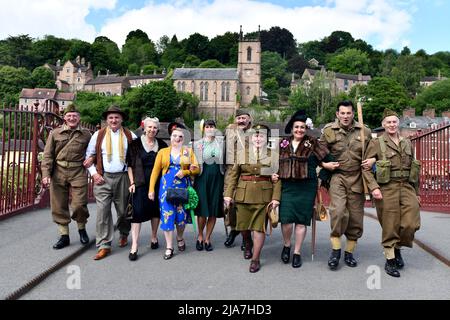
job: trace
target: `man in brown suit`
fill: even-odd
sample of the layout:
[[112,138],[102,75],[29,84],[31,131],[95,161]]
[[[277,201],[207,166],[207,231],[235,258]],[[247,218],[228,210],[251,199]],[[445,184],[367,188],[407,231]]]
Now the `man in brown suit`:
[[354,107],[352,101],[343,101],[337,104],[336,121],[325,126],[320,141],[325,143],[335,161],[322,164],[323,168],[333,172],[330,184],[329,193],[331,200],[330,206],[331,228],[330,238],[332,250],[328,263],[330,270],[337,270],[341,253],[341,236],[345,234],[347,241],[344,258],[345,263],[351,267],[357,267],[357,262],[353,256],[357,241],[362,236],[363,230],[363,211],[365,199],[361,169],[363,156],[362,152],[363,148],[361,134],[364,134],[366,146],[371,137],[371,131],[354,120]]
[[[42,182],[45,188],[50,186],[51,209],[53,220],[58,226],[60,238],[53,247],[55,249],[60,249],[70,245],[69,230],[69,224],[73,218],[77,222],[81,244],[87,244],[89,239],[85,229],[85,225],[89,216],[87,205],[88,199],[88,186],[87,173],[83,165],[84,156],[91,136],[89,131],[80,127],[80,114],[77,110],[74,105],[68,105],[64,112],[64,124],[60,127],[55,129],[50,133],[45,146],[41,168],[43,178]],[[70,190],[72,198],[71,204],[72,210],[72,216],[70,216],[69,205],[69,194]]]
[[412,247],[415,233],[420,227],[420,218],[418,188],[419,184],[418,179],[419,168],[420,164],[414,159],[413,149],[409,140],[399,136],[399,119],[397,114],[393,111],[386,109],[383,115],[382,125],[386,131],[383,135],[371,141],[365,153],[365,158],[373,163],[377,159],[375,175],[370,166],[364,169],[363,174],[369,189],[375,201],[378,218],[382,228],[382,243],[386,259],[385,270],[388,275],[395,277],[400,277],[399,269],[404,268],[404,262],[400,252],[400,246]]

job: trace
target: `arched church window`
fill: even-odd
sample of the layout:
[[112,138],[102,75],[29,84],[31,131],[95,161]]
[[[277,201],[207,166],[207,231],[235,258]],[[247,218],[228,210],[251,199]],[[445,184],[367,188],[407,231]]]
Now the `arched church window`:
[[253,48],[249,47],[247,49],[247,61],[251,61],[252,60],[251,55],[252,57],[252,49]]

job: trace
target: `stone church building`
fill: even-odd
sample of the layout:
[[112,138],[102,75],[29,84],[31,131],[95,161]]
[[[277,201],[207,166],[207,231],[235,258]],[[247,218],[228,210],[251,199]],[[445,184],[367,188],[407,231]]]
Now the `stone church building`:
[[237,68],[176,68],[173,75],[174,85],[177,91],[189,92],[197,96],[200,101],[197,112],[207,114],[213,119],[226,118],[235,114],[235,110],[241,107],[249,105],[255,97],[259,101],[261,94],[261,44],[259,34],[257,39],[244,39],[241,27],[238,49],[238,63]]

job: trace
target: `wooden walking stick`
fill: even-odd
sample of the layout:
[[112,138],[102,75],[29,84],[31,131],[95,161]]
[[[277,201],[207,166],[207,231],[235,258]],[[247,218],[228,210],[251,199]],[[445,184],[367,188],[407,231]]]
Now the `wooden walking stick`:
[[[357,106],[358,117],[358,121],[361,125],[362,126],[362,130],[360,132],[360,137],[362,145],[362,159],[364,159],[365,149],[365,141],[364,126],[362,110],[362,104],[361,99],[358,99]],[[365,197],[366,200],[370,200],[370,197],[366,182],[363,177],[363,185]]]

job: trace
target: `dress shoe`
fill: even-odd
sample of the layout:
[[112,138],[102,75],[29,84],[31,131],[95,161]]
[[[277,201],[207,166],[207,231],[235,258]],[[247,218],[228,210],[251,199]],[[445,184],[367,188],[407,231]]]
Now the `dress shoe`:
[[331,270],[336,270],[339,264],[339,262],[341,255],[341,249],[333,249],[330,256],[328,261],[328,265]]
[[130,261],[136,261],[138,258],[138,251],[137,251],[133,253],[131,252],[129,253],[129,257],[128,255]]
[[213,251],[213,247],[210,242],[206,243],[205,241],[205,250],[208,251]]
[[65,247],[70,245],[70,240],[69,235],[61,235],[60,239],[53,245],[53,249],[61,249]]
[[231,230],[225,242],[224,243],[225,246],[229,248],[233,246],[235,239],[240,233],[239,231],[235,230]]
[[301,255],[299,254],[295,254],[294,252],[293,256],[292,265],[293,268],[297,268],[301,267],[302,263]]
[[128,242],[127,237],[129,236],[125,235],[120,235],[119,242],[119,247],[123,247],[127,246]]
[[100,249],[94,257],[94,260],[100,260],[104,258],[111,253],[111,249],[107,248],[103,248],[105,249]]
[[400,274],[397,268],[395,258],[391,259],[387,259],[385,265],[385,270],[387,274],[393,277],[400,277]]
[[203,241],[201,241],[197,240],[196,244],[196,248],[198,251],[202,251],[204,247],[203,245]]
[[255,273],[259,271],[260,269],[260,261],[258,260],[251,260],[250,266],[249,268],[249,272],[251,273]]
[[[185,251],[186,247],[186,245],[184,239],[180,239],[180,240],[177,239],[178,246],[178,250],[181,251]],[[181,241],[184,244],[180,245]]]
[[284,246],[281,254],[281,259],[285,264],[289,263],[290,257],[290,249],[292,248]]
[[404,261],[401,255],[401,253],[400,249],[395,248],[394,250],[395,254],[395,259],[397,267],[397,269],[402,269],[404,266]]
[[84,245],[89,243],[89,238],[87,233],[85,229],[80,229],[78,230],[80,237],[80,242]]
[[[163,260],[168,260],[172,258],[173,256],[174,249],[172,248],[166,248],[166,251],[163,257],[165,259]],[[167,253],[168,252],[170,253]]]
[[344,260],[347,265],[347,266],[352,267],[356,267],[357,265],[357,261],[353,258],[353,254],[349,252],[345,251],[344,254]]
[[151,242],[150,246],[152,250],[153,249],[154,251],[154,249],[158,249],[159,248],[159,244],[157,240],[156,242]]

